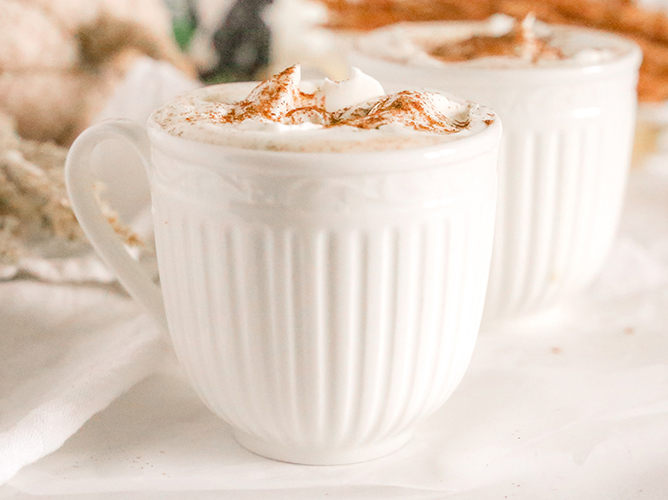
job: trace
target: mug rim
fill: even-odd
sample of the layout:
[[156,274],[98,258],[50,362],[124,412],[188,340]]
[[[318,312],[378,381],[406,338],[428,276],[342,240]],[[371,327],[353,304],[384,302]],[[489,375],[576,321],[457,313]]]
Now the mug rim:
[[[487,108],[495,120],[483,129],[467,136],[426,146],[398,149],[371,150],[367,151],[319,152],[282,151],[244,148],[218,144],[180,137],[169,133],[150,117],[147,124],[147,130],[152,147],[179,159],[214,168],[225,168],[226,164],[232,162],[239,164],[247,163],[247,167],[273,173],[277,175],[298,173],[309,175],[319,175],[337,173],[362,174],[424,169],[436,166],[445,167],[484,153],[499,146],[502,128],[502,124],[498,115]],[[417,157],[420,164],[415,166]]]
[[405,21],[377,28],[357,37],[354,41],[349,52],[349,58],[371,61],[375,64],[382,64],[390,67],[433,75],[438,74],[446,75],[455,73],[459,76],[472,76],[479,77],[480,73],[490,74],[489,86],[499,85],[499,78],[518,78],[514,84],[536,80],[544,80],[584,78],[590,78],[594,75],[608,76],[608,74],[626,71],[631,67],[637,70],[642,60],[642,51],[637,43],[615,33],[587,27],[555,24],[549,24],[550,28],[562,33],[583,33],[594,36],[601,40],[607,40],[610,45],[621,49],[621,53],[611,59],[590,64],[535,66],[494,66],[472,65],[467,62],[452,62],[431,66],[391,60],[367,53],[360,49],[360,40],[370,34],[399,27],[407,27],[413,31],[422,27],[441,26],[445,29],[466,26],[483,25],[485,21],[452,20],[454,21]]

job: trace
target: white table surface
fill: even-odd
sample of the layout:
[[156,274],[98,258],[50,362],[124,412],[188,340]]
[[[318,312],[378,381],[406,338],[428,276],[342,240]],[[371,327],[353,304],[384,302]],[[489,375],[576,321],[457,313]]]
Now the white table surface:
[[560,499],[587,500],[668,499],[668,162],[664,159],[632,173],[629,192],[618,239],[601,278],[580,298],[556,310],[482,332],[468,373],[449,401],[420,427],[413,441],[393,455],[364,464],[330,467],[299,466],[276,462],[253,455],[235,444],[228,427],[199,402],[173,363],[169,362],[92,418],[57,451],[24,468],[0,489],[0,498],[23,500],[54,498],[65,500],[163,499],[168,500],[236,499],[240,500],[327,499]]

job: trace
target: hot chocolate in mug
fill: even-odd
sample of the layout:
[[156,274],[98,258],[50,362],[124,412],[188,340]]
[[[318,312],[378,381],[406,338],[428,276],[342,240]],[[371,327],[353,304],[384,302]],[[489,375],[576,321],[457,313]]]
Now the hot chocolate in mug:
[[[501,128],[494,114],[487,125],[467,136],[430,145],[394,150],[311,152],[242,148],[176,136],[152,115],[147,128],[125,121],[104,122],[88,129],[73,143],[66,166],[67,185],[76,215],[96,250],[117,273],[124,286],[169,330],[177,356],[195,390],[208,407],[230,425],[238,442],[257,454],[284,461],[308,464],[338,464],[364,461],[390,453],[408,442],[417,424],[443,404],[461,380],[472,354],[482,313],[491,255],[496,201],[496,167]],[[144,163],[151,187],[160,289],[130,256],[101,213],[94,196],[90,165],[91,153],[98,144],[111,136],[130,142]]]
[[[485,22],[439,22],[407,23],[380,29],[362,37],[349,57],[350,62],[383,83],[400,79],[403,83],[439,89],[489,106],[498,113],[504,124],[499,166],[499,192],[495,241],[484,320],[491,327],[495,321],[537,311],[572,298],[590,284],[603,266],[614,239],[623,202],[632,149],[637,100],[636,89],[641,52],[635,43],[616,35],[578,27],[536,25],[534,34],[524,22],[517,36],[518,46],[513,46],[511,35],[496,33],[511,18],[494,17]],[[545,31],[549,45],[542,50],[535,37]],[[446,62],[428,54],[429,50],[455,59]],[[518,55],[506,56],[501,49],[519,50]],[[483,53],[476,56],[475,51],[493,50],[493,57]],[[528,61],[522,54],[526,50],[535,52]]]

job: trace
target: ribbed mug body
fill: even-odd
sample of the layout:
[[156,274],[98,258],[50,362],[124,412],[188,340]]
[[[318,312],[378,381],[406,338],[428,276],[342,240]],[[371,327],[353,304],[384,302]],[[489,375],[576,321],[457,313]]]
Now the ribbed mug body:
[[344,154],[273,153],[236,150],[232,155],[216,147],[198,157],[175,154],[166,137],[154,142],[152,192],[160,275],[169,326],[176,353],[194,388],[208,407],[230,424],[239,443],[261,455],[296,463],[327,464],[358,462],[386,454],[406,443],[417,423],[442,405],[460,381],[471,357],[481,317],[492,248],[499,127],[497,123],[481,135],[445,146],[411,152]]
[[352,55],[351,63],[382,82],[395,81],[442,90],[491,107],[501,117],[504,127],[499,164],[499,194],[493,258],[484,316],[487,322],[553,305],[582,291],[601,269],[613,241],[622,207],[632,148],[637,101],[636,88],[640,51],[633,43],[611,35],[584,30],[593,41],[603,41],[619,53],[612,60],[589,66],[482,67],[453,64],[436,67],[414,67],[392,63],[359,54]]
[[499,162],[499,196],[493,258],[485,310],[485,320],[508,317],[550,306],[572,297],[586,288],[600,271],[614,240],[623,203],[632,150],[636,111],[637,67],[630,63],[625,74],[592,75],[588,79],[524,86],[500,85],[495,88],[480,87],[470,94],[494,107],[506,123]]

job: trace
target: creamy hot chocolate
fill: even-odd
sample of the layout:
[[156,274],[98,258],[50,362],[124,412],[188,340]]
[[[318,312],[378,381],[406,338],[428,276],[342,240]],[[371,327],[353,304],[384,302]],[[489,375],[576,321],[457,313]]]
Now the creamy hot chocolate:
[[457,63],[483,67],[560,66],[584,66],[608,61],[620,55],[614,44],[601,44],[603,40],[581,30],[575,31],[566,27],[553,26],[538,22],[532,14],[520,22],[506,15],[496,15],[483,22],[441,22],[403,23],[378,29],[361,37],[356,43],[357,50],[363,54],[398,63],[420,66],[436,66]]
[[387,94],[377,81],[354,68],[348,81],[302,81],[299,66],[294,66],[260,84],[225,84],[208,87],[183,95],[155,112],[151,122],[173,135],[202,142],[252,149],[316,152],[401,149],[431,145],[474,134],[494,122],[495,117],[488,109],[438,93],[410,90]]
[[508,32],[500,34],[476,34],[466,39],[436,44],[430,47],[425,47],[429,55],[436,58],[447,62],[468,61],[481,58],[493,57],[518,58],[535,64],[541,61],[550,61],[567,59],[566,55],[561,48],[552,44],[553,40],[549,35],[536,33],[536,18],[530,14],[521,23],[513,22]]

